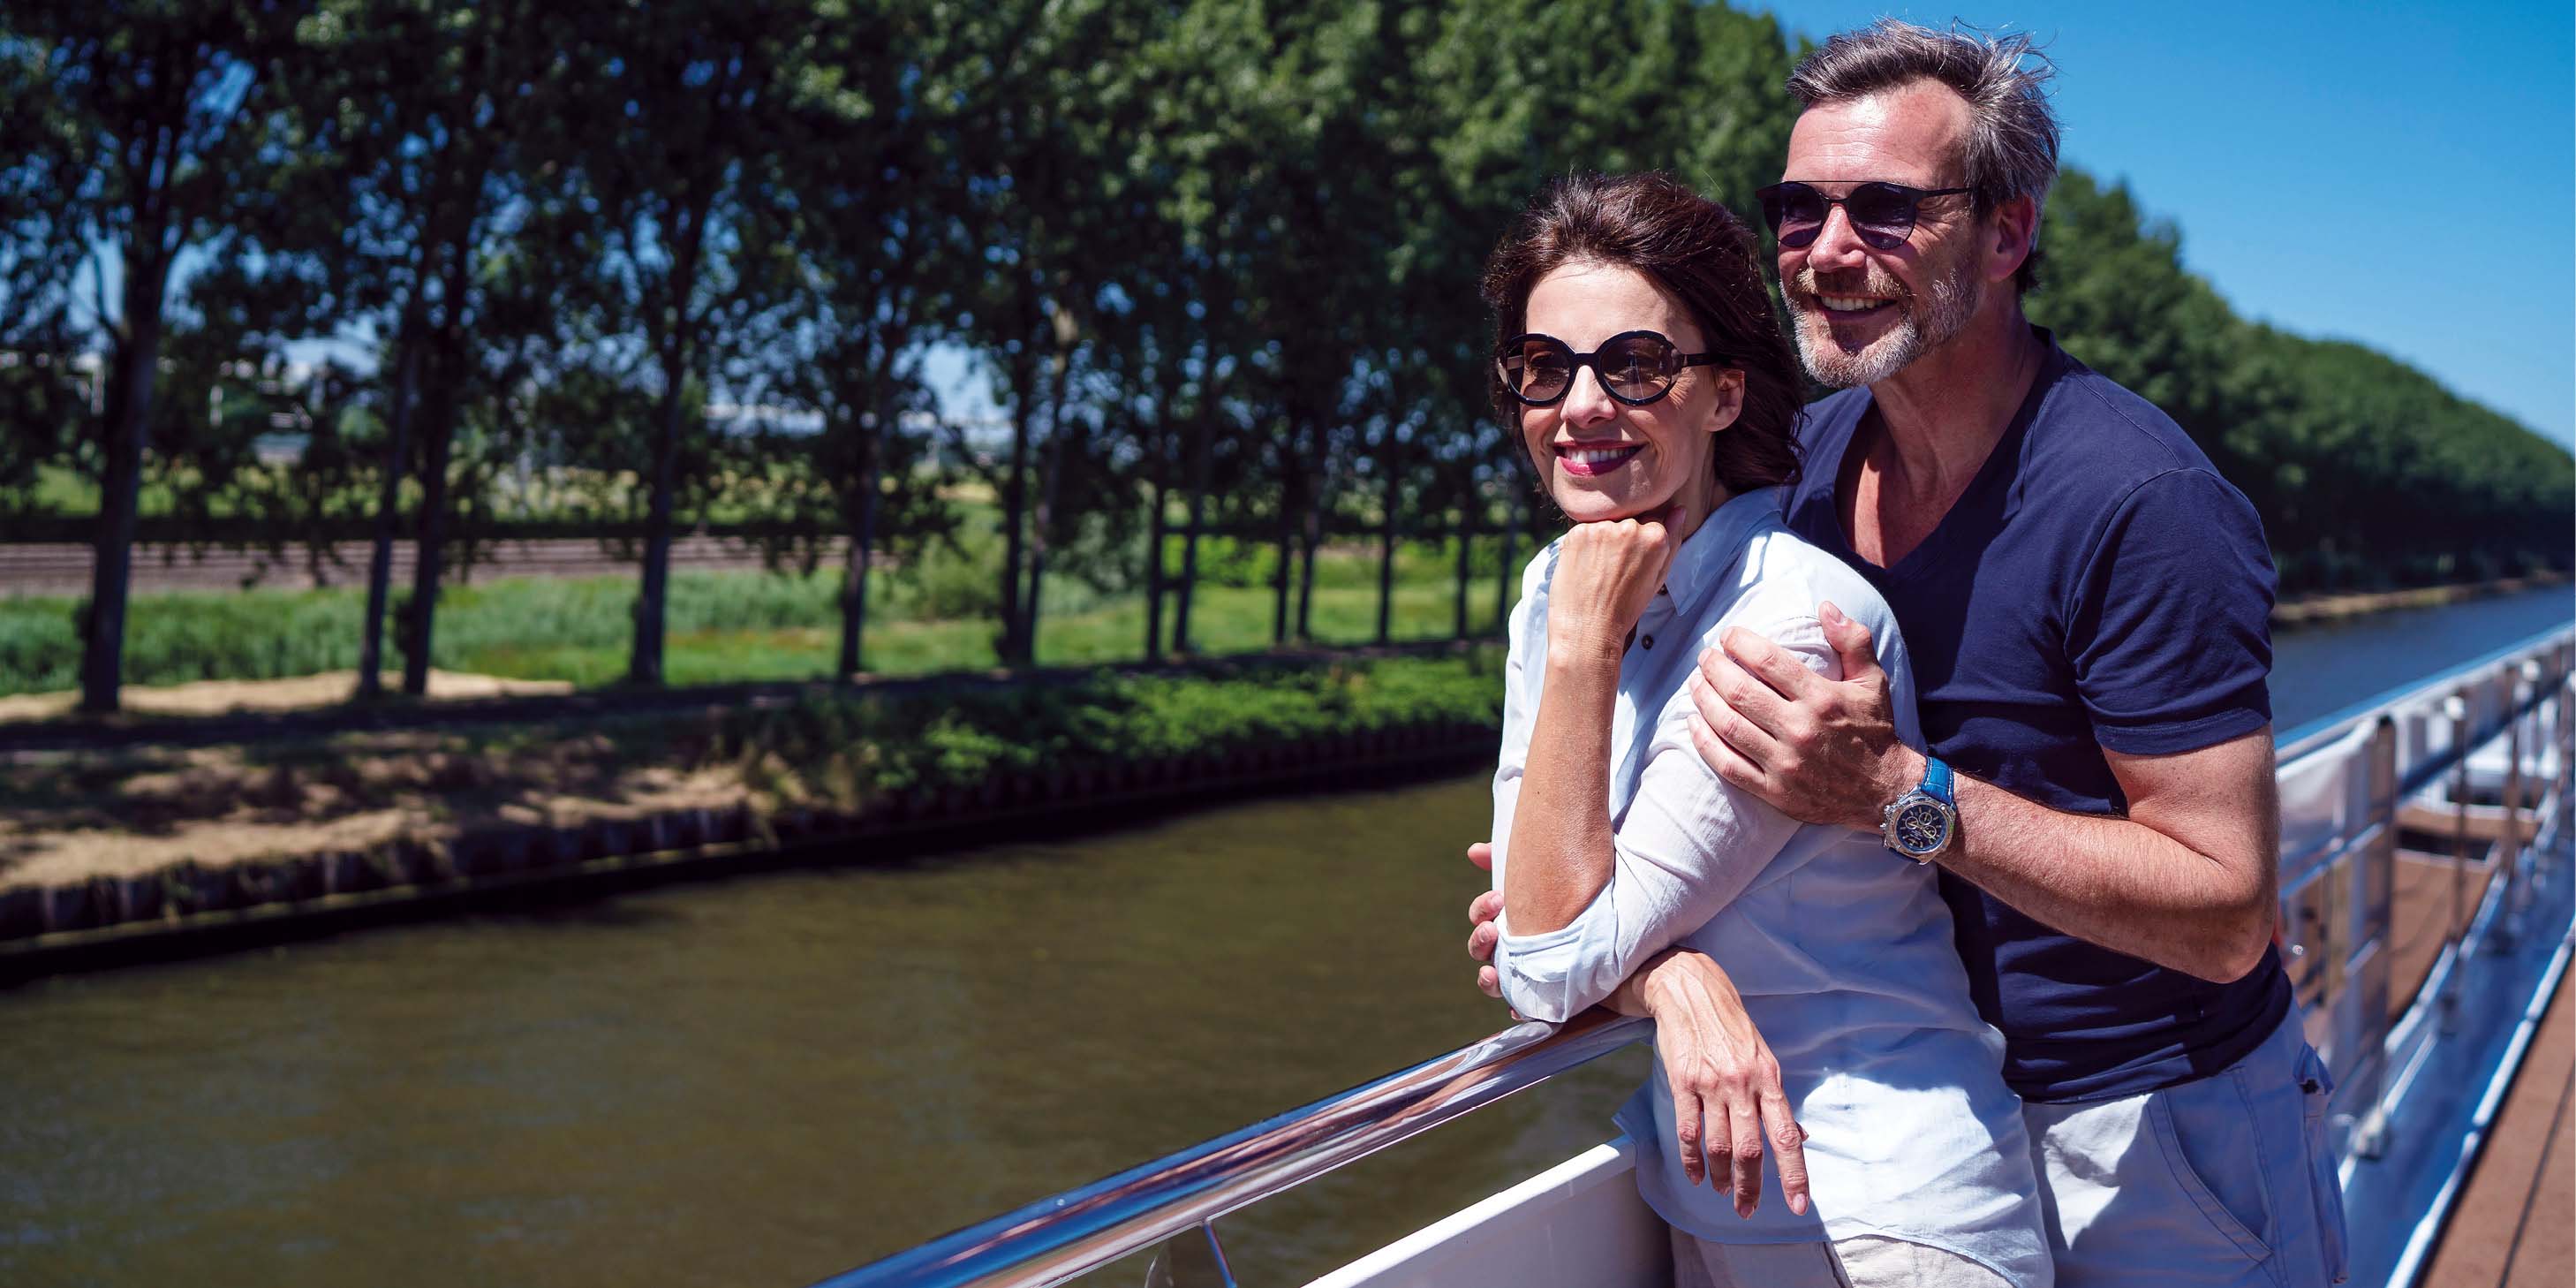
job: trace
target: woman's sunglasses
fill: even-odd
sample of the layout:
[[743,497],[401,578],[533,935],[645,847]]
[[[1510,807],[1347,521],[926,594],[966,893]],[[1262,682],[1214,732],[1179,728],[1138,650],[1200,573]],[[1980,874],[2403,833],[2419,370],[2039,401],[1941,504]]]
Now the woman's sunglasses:
[[1927,198],[1968,193],[1971,188],[1957,187],[1926,190],[1880,181],[1863,182],[1841,197],[1828,197],[1809,184],[1792,181],[1772,185],[1756,192],[1764,216],[1782,246],[1795,249],[1809,246],[1821,232],[1831,206],[1841,205],[1858,237],[1872,249],[1889,250],[1905,242],[1915,225],[1920,202]]
[[1683,368],[1710,365],[1721,359],[1716,353],[1684,354],[1666,337],[1654,331],[1642,330],[1617,334],[1591,353],[1575,353],[1567,343],[1545,334],[1529,333],[1513,337],[1499,346],[1495,365],[1505,388],[1522,403],[1532,406],[1547,406],[1562,400],[1572,388],[1576,371],[1587,364],[1594,368],[1606,392],[1619,401],[1634,406],[1648,405],[1666,396]]

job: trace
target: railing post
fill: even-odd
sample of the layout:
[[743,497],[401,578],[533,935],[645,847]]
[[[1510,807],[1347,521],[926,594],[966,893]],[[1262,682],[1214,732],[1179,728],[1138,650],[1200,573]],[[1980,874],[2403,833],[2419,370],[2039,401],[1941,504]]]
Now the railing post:
[[[2469,691],[2465,686],[2444,701],[2444,713],[2451,722],[2450,753],[2453,759],[2450,794],[2454,807],[2454,823],[2449,907],[2444,919],[2444,955],[2455,954],[2463,929],[2463,908],[2468,861],[2468,754],[2471,729]],[[2451,1030],[2458,1001],[2461,972],[2456,968],[2446,973],[2439,1001],[2444,1031]]]
[[2347,1102],[2362,1109],[2351,1140],[2355,1154],[2372,1159],[2384,1153],[2386,1130],[2386,1041],[2392,1025],[2388,1012],[2389,948],[2393,931],[2393,883],[2398,841],[2397,813],[2400,796],[2397,763],[2398,731],[2394,720],[2384,713],[2377,721],[2368,753],[2368,826],[2373,829],[2371,841],[2350,862],[2356,863],[2352,967],[2347,973],[2354,1032],[2338,1058],[2348,1066],[2342,1080],[2349,1089]]
[[2526,692],[2526,668],[2537,669],[2529,663],[2501,668],[2495,680],[2503,698],[2505,765],[2500,795],[2502,826],[2492,856],[2492,879],[2505,885],[2498,898],[2502,915],[2493,928],[2493,947],[2499,951],[2511,948],[2520,938],[2520,915],[2527,890],[2519,875],[2523,855],[2522,830],[2524,816],[2521,799],[2524,783],[2522,760],[2524,746],[2522,708]]
[[2559,675],[2555,688],[2556,739],[2558,755],[2556,786],[2558,817],[2558,848],[2576,857],[2576,644],[2566,644],[2559,649]]

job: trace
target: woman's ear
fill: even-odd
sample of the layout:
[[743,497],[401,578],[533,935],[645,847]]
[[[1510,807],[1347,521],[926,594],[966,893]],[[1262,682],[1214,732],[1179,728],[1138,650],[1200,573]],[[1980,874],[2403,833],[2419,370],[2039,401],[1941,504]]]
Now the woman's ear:
[[1745,373],[1740,369],[1730,369],[1719,371],[1716,380],[1716,399],[1710,415],[1709,432],[1716,433],[1728,428],[1740,417],[1745,401]]

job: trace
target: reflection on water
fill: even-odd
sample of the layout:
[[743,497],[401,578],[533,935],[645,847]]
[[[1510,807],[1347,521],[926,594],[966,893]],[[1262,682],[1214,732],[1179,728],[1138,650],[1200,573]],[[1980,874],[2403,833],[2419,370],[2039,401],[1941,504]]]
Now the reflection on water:
[[[46,981],[1,995],[0,1283],[799,1284],[1483,1036],[1504,1018],[1473,990],[1462,950],[1463,906],[1482,880],[1458,855],[1489,821],[1481,780],[1451,782],[1225,808],[1061,843],[999,846],[911,870],[802,872],[637,894],[572,910],[390,930],[208,961]],[[1644,1070],[1633,1051],[1228,1220],[1222,1227],[1246,1283],[1294,1283],[1603,1138],[1609,1110]],[[2278,642],[2276,712],[2283,729],[2569,617],[2566,593],[2553,591],[2286,635]]]
[[[1474,990],[1462,949],[1464,906],[1481,881],[1458,852],[1487,822],[1483,785],[1473,780],[1226,809],[1065,844],[998,846],[960,862],[910,870],[810,872],[640,894],[558,915],[494,918],[373,933],[239,957],[45,982],[0,999],[13,1039],[0,1075],[0,1282],[797,1284],[1481,1037],[1504,1018]],[[1601,1137],[1601,1106],[1643,1070],[1635,1061],[1575,1097],[1535,1095],[1378,1166],[1355,1168],[1226,1227],[1248,1274],[1322,1268]]]

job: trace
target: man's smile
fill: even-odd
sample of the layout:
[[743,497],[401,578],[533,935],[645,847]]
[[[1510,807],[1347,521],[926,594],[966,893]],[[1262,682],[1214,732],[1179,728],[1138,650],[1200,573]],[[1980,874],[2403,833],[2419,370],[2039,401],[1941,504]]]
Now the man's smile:
[[1843,296],[1828,294],[1819,294],[1813,297],[1824,312],[1839,317],[1855,317],[1869,313],[1893,303],[1890,299],[1861,296]]

